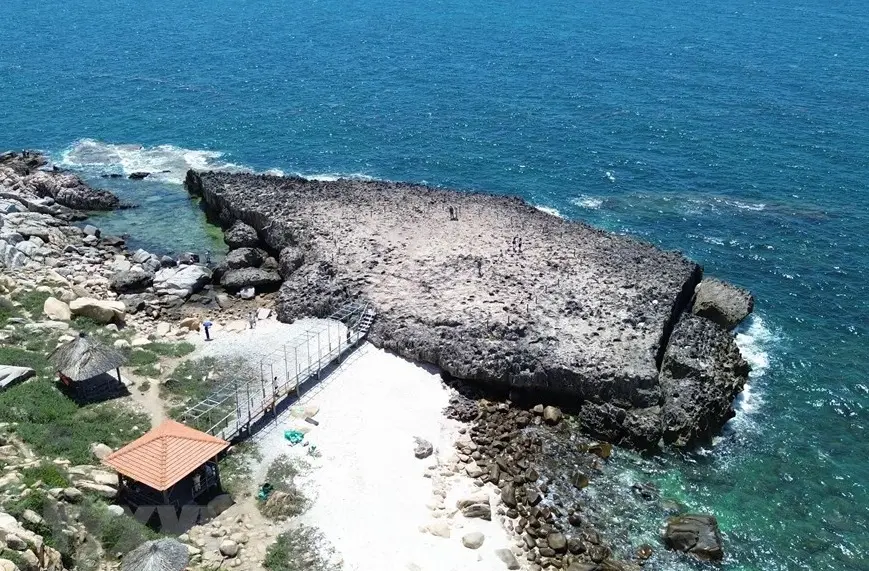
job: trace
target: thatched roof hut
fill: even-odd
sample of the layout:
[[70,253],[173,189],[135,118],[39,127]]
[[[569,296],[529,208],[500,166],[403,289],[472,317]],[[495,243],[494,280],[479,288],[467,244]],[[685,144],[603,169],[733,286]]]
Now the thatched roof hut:
[[[62,384],[75,392],[79,398],[90,399],[120,394],[124,389],[119,367],[127,361],[124,353],[81,333],[78,337],[59,347],[52,352],[49,359],[55,366]],[[116,378],[109,374],[114,368],[117,374]]]
[[84,381],[120,367],[126,362],[126,356],[121,351],[103,344],[81,332],[79,336],[54,350],[49,358],[59,373],[74,382]]
[[121,571],[184,571],[189,561],[188,547],[176,540],[167,538],[157,540],[148,541],[128,553],[123,559],[121,565]]

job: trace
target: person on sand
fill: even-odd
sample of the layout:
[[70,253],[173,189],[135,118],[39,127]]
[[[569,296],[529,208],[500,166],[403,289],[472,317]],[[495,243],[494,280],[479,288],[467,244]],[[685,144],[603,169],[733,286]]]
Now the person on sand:
[[210,341],[211,340],[210,333],[210,328],[212,327],[213,323],[210,321],[206,321],[203,323],[203,327],[206,341]]

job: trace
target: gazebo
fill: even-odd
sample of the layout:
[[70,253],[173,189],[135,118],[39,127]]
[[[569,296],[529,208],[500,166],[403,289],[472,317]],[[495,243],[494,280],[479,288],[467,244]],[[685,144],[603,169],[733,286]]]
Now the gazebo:
[[171,420],[166,420],[160,425],[136,440],[104,458],[101,463],[114,469],[119,475],[119,498],[134,509],[140,506],[173,506],[179,511],[183,506],[197,503],[221,492],[219,473],[216,456],[229,446],[228,442]]
[[[118,394],[124,390],[120,368],[127,360],[123,352],[108,346],[81,333],[78,337],[57,348],[49,357],[57,369],[60,382],[77,397],[86,400]],[[114,370],[118,376],[114,377],[108,372]]]

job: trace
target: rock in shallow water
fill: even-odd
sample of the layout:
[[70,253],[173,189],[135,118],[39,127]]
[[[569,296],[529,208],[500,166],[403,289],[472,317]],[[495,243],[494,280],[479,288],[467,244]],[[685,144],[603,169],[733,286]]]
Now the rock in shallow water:
[[708,319],[727,329],[732,329],[741,322],[753,311],[754,299],[749,291],[713,278],[706,278],[696,286],[695,295],[692,311],[694,314]]
[[664,541],[668,548],[679,551],[690,553],[701,559],[715,561],[723,559],[723,545],[716,518],[710,515],[698,514],[688,514],[672,518],[668,521],[664,534]]

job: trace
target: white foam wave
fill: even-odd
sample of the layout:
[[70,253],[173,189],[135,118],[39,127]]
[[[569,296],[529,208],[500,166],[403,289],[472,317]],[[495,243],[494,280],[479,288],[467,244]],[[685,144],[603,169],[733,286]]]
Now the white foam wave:
[[733,405],[738,415],[734,420],[738,422],[741,415],[749,415],[757,411],[763,403],[763,398],[757,389],[759,380],[766,372],[770,365],[770,353],[774,345],[780,341],[780,336],[768,327],[762,317],[758,315],[752,315],[746,323],[739,328],[735,340],[743,357],[747,361],[751,368],[748,381]]
[[563,217],[557,209],[540,205],[534,205],[535,208],[550,215],[555,216],[561,218]]
[[188,170],[216,170],[232,172],[250,172],[247,168],[221,159],[223,153],[216,151],[188,149],[171,145],[161,145],[150,147],[132,144],[114,144],[91,139],[83,139],[76,142],[62,153],[60,165],[70,168],[90,170],[102,174],[120,174],[127,175],[137,172],[151,172],[148,178],[174,184],[182,184]]
[[347,174],[337,173],[328,173],[312,174],[294,173],[294,175],[308,180],[317,181],[330,182],[340,180],[355,180],[368,181],[373,180],[373,178],[362,173],[351,173]]
[[765,209],[766,205],[762,203],[747,203],[739,201],[734,200],[727,203],[741,210],[756,211],[761,211]]
[[582,208],[594,210],[600,209],[603,203],[603,199],[586,195],[583,194],[578,197],[571,199],[571,203]]

